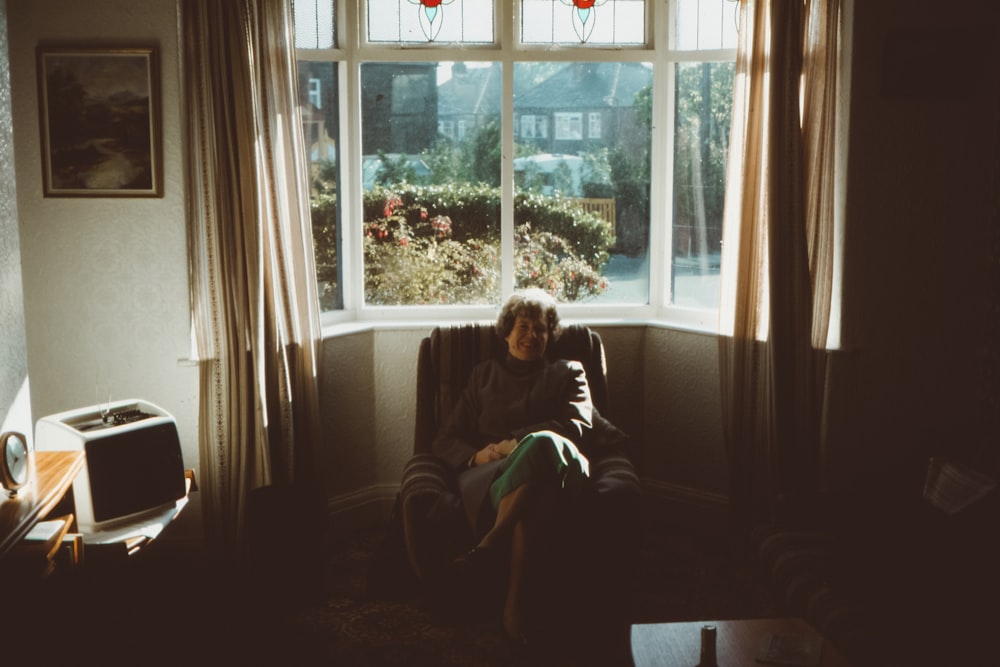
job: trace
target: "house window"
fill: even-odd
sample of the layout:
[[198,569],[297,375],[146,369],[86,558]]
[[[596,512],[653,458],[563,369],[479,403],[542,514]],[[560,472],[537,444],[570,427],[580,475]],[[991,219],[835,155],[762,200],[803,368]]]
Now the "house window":
[[520,136],[525,139],[534,139],[536,135],[535,116],[531,114],[525,114],[520,117]]
[[582,129],[582,113],[578,112],[556,112],[554,115],[555,129],[555,140],[580,140],[583,138]]
[[601,139],[601,124],[602,116],[600,112],[590,112],[588,115],[588,138],[593,139]]
[[520,131],[515,134],[525,140],[544,139],[548,138],[547,126],[547,119],[545,115],[524,114],[518,115]]
[[[675,307],[713,310],[717,303],[719,233],[735,52],[735,3],[727,0],[608,0],[585,7],[560,0],[296,0],[295,15],[303,117],[313,135],[313,224],[323,311],[331,320],[402,317],[491,315],[502,295],[519,286],[541,286],[579,312],[666,316]],[[514,24],[513,37],[498,27]]]

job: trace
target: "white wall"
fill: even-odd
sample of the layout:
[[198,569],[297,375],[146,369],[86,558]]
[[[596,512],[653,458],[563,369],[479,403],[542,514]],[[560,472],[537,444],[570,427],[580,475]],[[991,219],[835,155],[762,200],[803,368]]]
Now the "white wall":
[[[0,432],[13,430],[27,435],[31,429],[30,407],[27,403],[27,366],[19,235],[17,224],[15,173],[8,168],[0,171]],[[0,0],[0,164],[12,164],[14,157],[9,78],[8,42],[6,24],[6,1]]]
[[[189,356],[189,318],[177,38],[177,9],[175,0],[88,0],[34,0],[8,2],[8,17],[18,214],[32,413],[36,419],[55,412],[92,405],[100,399],[95,387],[99,375],[110,386],[113,399],[144,398],[171,412],[178,421],[186,467],[197,468],[197,370],[178,361]],[[35,49],[40,44],[79,45],[153,45],[159,49],[162,99],[164,194],[163,198],[49,198],[43,197]]]

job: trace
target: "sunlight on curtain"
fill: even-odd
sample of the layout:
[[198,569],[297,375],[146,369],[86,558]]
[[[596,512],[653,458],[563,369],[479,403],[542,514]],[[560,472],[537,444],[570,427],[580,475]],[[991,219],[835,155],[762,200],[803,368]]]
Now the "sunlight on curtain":
[[808,0],[804,3],[781,0],[742,1],[740,27],[722,262],[722,290],[720,308],[720,358],[723,416],[732,482],[730,504],[738,522],[762,519],[776,495],[819,488],[823,480],[822,421],[833,283],[837,110],[840,20],[840,0]]
[[189,147],[188,217],[193,326],[201,372],[199,423],[200,457],[206,536],[212,547],[228,552],[240,547],[248,492],[262,485],[311,481],[319,435],[317,371],[320,334],[318,300],[314,276],[304,141],[296,109],[298,98],[290,3],[261,0],[185,0],[182,10],[184,89]]

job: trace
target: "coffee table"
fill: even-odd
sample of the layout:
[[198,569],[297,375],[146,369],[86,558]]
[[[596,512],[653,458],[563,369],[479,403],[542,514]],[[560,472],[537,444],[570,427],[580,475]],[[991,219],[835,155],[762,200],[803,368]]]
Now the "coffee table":
[[[633,624],[631,628],[631,650],[635,667],[696,667],[699,663],[701,652],[701,628],[706,625],[714,625],[716,629],[716,646],[717,662],[720,667],[765,667],[764,663],[756,661],[755,657],[763,639],[770,634],[821,636],[808,622],[800,618],[771,618],[759,619]],[[828,641],[824,640],[819,663],[820,667],[849,667],[849,663]]]

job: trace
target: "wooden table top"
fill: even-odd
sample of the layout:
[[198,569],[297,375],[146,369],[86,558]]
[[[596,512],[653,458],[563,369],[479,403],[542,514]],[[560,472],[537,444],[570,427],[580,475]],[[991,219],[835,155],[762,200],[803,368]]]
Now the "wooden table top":
[[15,497],[9,498],[5,489],[0,492],[0,558],[26,535],[36,523],[47,515],[65,494],[84,464],[85,456],[83,450],[73,451],[33,451],[30,457],[31,477],[29,484],[20,490]]
[[[694,667],[699,664],[701,653],[701,628],[706,625],[714,625],[716,629],[716,645],[717,663],[722,667],[764,667],[767,663],[758,662],[755,657],[762,643],[769,634],[822,637],[808,622],[800,618],[774,618],[710,621],[634,624],[631,628],[631,648],[635,667],[658,667],[667,666]],[[820,658],[819,667],[849,667],[849,663],[829,642],[824,639]]]

